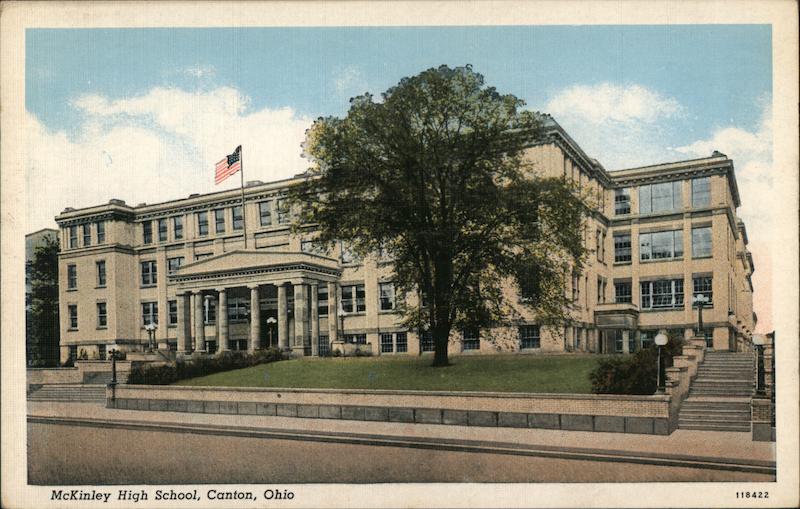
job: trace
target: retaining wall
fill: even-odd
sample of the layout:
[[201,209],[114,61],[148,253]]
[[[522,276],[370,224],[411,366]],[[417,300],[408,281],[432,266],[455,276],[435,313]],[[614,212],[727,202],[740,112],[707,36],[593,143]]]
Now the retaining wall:
[[120,385],[107,389],[107,407],[119,409],[276,416],[479,426],[523,427],[586,431],[639,433],[667,435],[673,430],[670,419],[670,397],[665,395],[643,396],[613,395],[500,393],[470,392],[363,390],[195,387],[140,385]]

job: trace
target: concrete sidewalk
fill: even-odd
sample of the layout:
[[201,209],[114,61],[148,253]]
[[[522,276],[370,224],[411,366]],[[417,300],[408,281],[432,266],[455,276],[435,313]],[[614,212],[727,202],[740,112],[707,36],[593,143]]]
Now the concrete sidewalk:
[[775,462],[775,444],[771,442],[753,442],[749,433],[679,430],[667,436],[568,431],[539,429],[467,427],[461,426],[293,418],[287,417],[143,411],[108,409],[98,403],[28,402],[28,416],[40,418],[53,417],[99,420],[120,423],[127,422],[153,425],[160,423],[167,425],[210,426],[220,429],[237,427],[302,433],[307,432],[353,434],[400,439],[404,438],[431,441],[469,441],[539,447],[552,450],[593,450],[628,455],[657,458],[682,457],[736,461],[746,464]]

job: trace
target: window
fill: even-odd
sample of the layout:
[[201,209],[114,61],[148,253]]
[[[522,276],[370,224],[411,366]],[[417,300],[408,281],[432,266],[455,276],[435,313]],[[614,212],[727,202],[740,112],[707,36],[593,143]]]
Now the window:
[[695,208],[706,207],[710,205],[710,200],[711,196],[710,191],[710,181],[709,177],[702,177],[700,178],[695,178],[691,180],[692,190],[692,207]]
[[96,223],[97,237],[97,243],[100,244],[104,243],[106,239],[105,238],[105,223],[101,221]]
[[107,306],[105,302],[99,302],[96,304],[97,312],[97,328],[107,328]]
[[683,254],[682,230],[674,230],[672,231],[646,233],[640,234],[639,238],[640,242],[640,257],[641,261],[652,260],[682,258]]
[[518,331],[520,340],[520,348],[523,349],[540,348],[540,330],[538,325],[526,325],[518,327]]
[[168,303],[168,325],[177,325],[178,323],[177,300],[169,300]]
[[224,209],[214,209],[215,227],[215,233],[225,233],[225,218]]
[[572,298],[573,302],[578,302],[580,295],[580,276],[577,272],[573,272],[572,277]]
[[366,344],[366,334],[346,334],[344,337],[346,343],[359,344]]
[[318,291],[317,295],[318,301],[318,316],[328,316],[329,297],[327,285],[323,284],[318,287]]
[[183,264],[185,259],[182,255],[178,257],[168,258],[168,274],[172,274],[178,270]]
[[301,251],[307,253],[322,255],[326,254],[325,250],[320,243],[312,240],[305,240],[301,242]]
[[365,297],[365,288],[364,284],[342,286],[342,309],[344,313],[362,312],[366,312]]
[[380,348],[381,353],[394,353],[393,335],[390,333],[380,333]]
[[681,181],[675,181],[663,183],[639,186],[639,214],[645,214],[679,210],[682,206]]
[[249,299],[239,298],[230,298],[228,301],[228,317],[229,321],[246,321],[249,314]]
[[244,227],[244,220],[243,209],[241,205],[232,207],[233,226],[233,230],[242,230]]
[[479,331],[476,329],[469,329],[462,332],[463,344],[463,350],[479,350],[480,346]]
[[98,345],[98,356],[100,360],[106,360],[107,356],[107,345],[103,344],[99,344],[101,345]]
[[693,277],[693,296],[701,295],[705,296],[709,301],[704,305],[709,306],[713,305],[713,278],[710,276],[701,276],[697,277]]
[[271,226],[272,222],[271,207],[271,202],[269,201],[259,202],[259,206],[260,226]]
[[629,333],[628,340],[628,349],[630,353],[634,353],[637,349],[636,346],[636,335],[634,331],[630,331]]
[[434,352],[435,347],[431,331],[422,331],[420,334],[420,347],[422,352]]
[[624,188],[620,189],[615,189],[615,215],[623,215],[630,214],[631,210],[630,203],[630,188]]
[[641,309],[673,309],[682,308],[684,304],[683,279],[675,279],[673,280],[661,280],[641,282]]
[[78,349],[77,345],[68,345],[69,357],[69,359],[75,360],[77,357],[78,353]]
[[640,335],[641,347],[642,349],[646,349],[654,345],[654,340],[657,333],[657,330],[649,330],[645,331],[641,331]]
[[711,227],[701,227],[697,228],[692,228],[692,256],[695,258],[708,257],[712,256],[712,232]]
[[573,344],[574,350],[580,350],[581,346],[581,331],[577,327],[573,327]]
[[146,221],[142,223],[143,231],[143,244],[150,244],[153,242],[152,231],[152,221]]
[[198,229],[198,236],[204,236],[208,235],[209,230],[208,229],[208,211],[203,211],[201,212],[197,212],[196,214]]
[[408,351],[408,347],[407,334],[406,332],[399,332],[395,334],[396,350],[397,353],[404,353]]
[[151,286],[157,284],[157,268],[156,261],[146,261],[141,263],[141,282],[142,286]]
[[76,248],[78,247],[77,242],[77,237],[78,239],[77,232],[77,226],[70,226],[69,229],[69,247],[72,248]]
[[77,270],[76,265],[72,264],[67,266],[67,290],[73,290],[77,289]]
[[631,262],[631,235],[629,234],[614,234],[615,263],[627,263]]
[[87,224],[82,225],[83,235],[83,246],[90,246],[91,244],[91,237],[92,239],[91,230],[91,224]]
[[614,281],[615,295],[615,303],[632,303],[632,283],[629,281]]
[[322,358],[330,355],[330,343],[329,336],[325,335],[319,335],[319,354]]
[[78,310],[77,305],[73,304],[68,306],[69,324],[69,330],[78,330]]
[[158,324],[158,309],[157,302],[142,302],[142,323],[144,327],[151,324],[156,325]]
[[173,219],[173,228],[174,240],[178,240],[183,238],[183,216],[176,216],[171,219]]
[[360,257],[356,254],[349,244],[345,242],[341,242],[341,260],[343,264],[352,263],[357,263],[361,261]]
[[158,219],[158,238],[159,242],[166,242],[168,239],[168,228],[167,219]]
[[106,287],[106,265],[104,260],[96,261],[97,285],[99,287]]
[[395,309],[395,292],[393,283],[379,283],[379,290],[380,310],[384,311],[391,310]]
[[279,224],[284,224],[289,222],[289,208],[287,203],[285,199],[280,199],[276,201],[277,216]]
[[619,353],[623,352],[623,344],[624,340],[623,335],[623,330],[616,329],[612,331],[613,336],[615,352]]
[[204,300],[204,304],[203,308],[204,312],[204,324],[209,325],[216,324],[217,310],[217,301],[214,299],[206,297]]
[[603,262],[605,255],[605,241],[606,233],[603,231],[598,229],[596,232],[596,253],[598,261]]

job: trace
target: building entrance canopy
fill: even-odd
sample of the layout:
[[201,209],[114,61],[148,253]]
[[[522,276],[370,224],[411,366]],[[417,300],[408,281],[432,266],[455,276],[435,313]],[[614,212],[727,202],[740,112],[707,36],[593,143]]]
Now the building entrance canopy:
[[281,284],[287,282],[309,283],[313,281],[333,282],[338,280],[341,274],[337,260],[314,254],[299,252],[271,252],[248,250],[237,250],[184,265],[169,276],[169,281],[177,285],[177,291],[188,291],[219,287],[245,286],[252,283],[273,284]]
[[[277,287],[277,323],[279,348],[286,350],[290,348],[302,354],[308,348],[312,356],[317,354],[320,335],[318,309],[318,288],[322,285],[327,287],[330,320],[328,337],[334,341],[336,337],[336,282],[342,275],[337,260],[314,254],[299,252],[267,252],[247,250],[237,250],[184,265],[169,275],[169,284],[176,286],[177,306],[177,328],[178,350],[182,352],[208,351],[203,318],[203,301],[216,298],[216,349],[220,351],[229,350],[228,295],[232,289],[247,286],[250,294],[247,319],[249,326],[248,350],[253,351],[264,346],[261,337],[261,287],[271,285]],[[293,308],[291,314],[294,332],[292,346],[289,331],[290,314],[288,294],[293,291]]]

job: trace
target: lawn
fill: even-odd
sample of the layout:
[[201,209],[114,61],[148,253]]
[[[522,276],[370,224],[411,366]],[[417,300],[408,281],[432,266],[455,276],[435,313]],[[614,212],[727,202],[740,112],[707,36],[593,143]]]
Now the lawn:
[[194,386],[265,387],[353,389],[442,390],[554,393],[591,393],[591,387],[588,376],[600,357],[585,355],[494,355],[490,356],[461,356],[451,358],[451,366],[433,369],[430,357],[328,358],[310,358],[282,361],[180,381],[177,385]]

